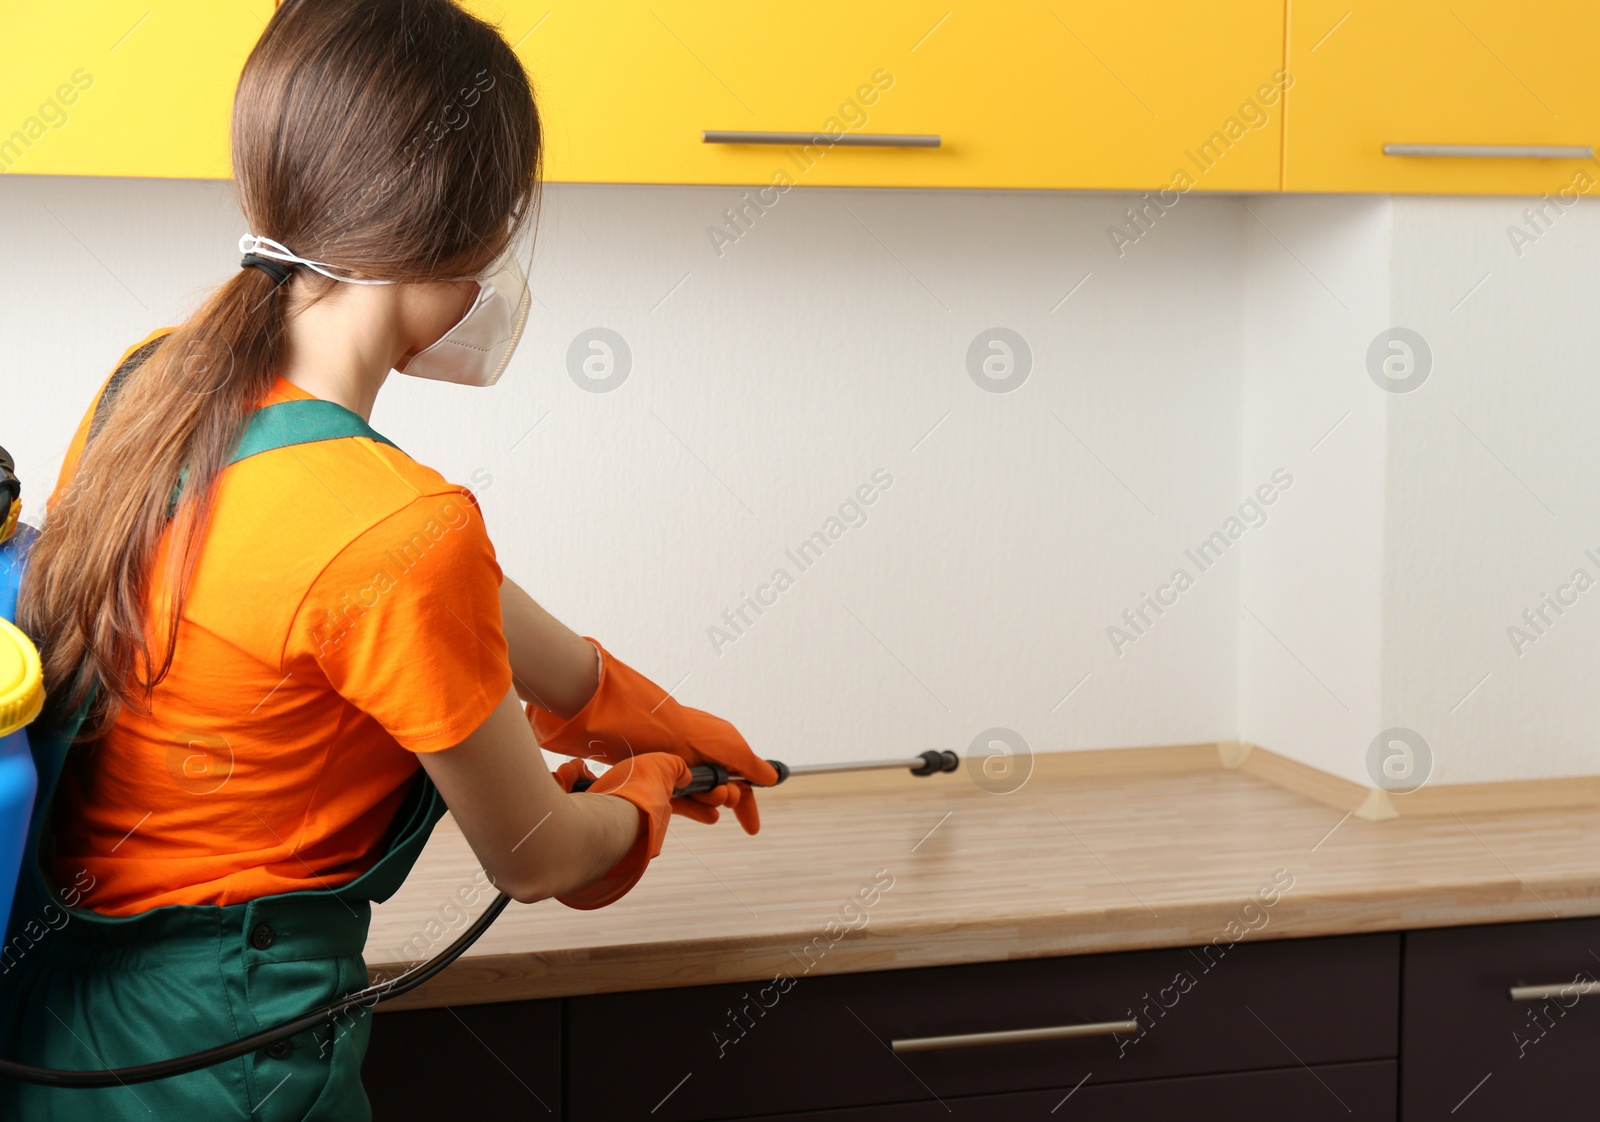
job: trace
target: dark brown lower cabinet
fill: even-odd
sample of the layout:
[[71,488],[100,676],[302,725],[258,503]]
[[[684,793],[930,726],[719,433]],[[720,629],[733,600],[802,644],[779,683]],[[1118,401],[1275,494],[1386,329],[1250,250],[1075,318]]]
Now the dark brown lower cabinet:
[[[758,982],[377,1015],[363,1074],[378,1122],[433,1122],[467,1112],[500,1120],[552,1118],[575,1122],[899,1122],[1037,1119],[1095,1122],[1127,1119],[1458,1122],[1538,1119],[1553,1122],[1600,1117],[1592,1073],[1600,1053],[1600,919],[1577,919],[899,970],[836,976],[797,976]],[[1067,1025],[1091,1027],[1089,1036],[996,1043],[984,1035]],[[906,1043],[952,1036],[956,1046],[917,1050]]]
[[959,1122],[1034,1122],[1051,1117],[1066,1122],[1126,1122],[1161,1119],[1177,1122],[1239,1122],[1244,1119],[1308,1122],[1390,1122],[1396,1118],[1397,1064],[1391,1060],[1156,1080],[1126,1084],[1091,1085],[1064,1089],[769,1116],[763,1122]]
[[1600,919],[1574,919],[1409,932],[1406,937],[1402,1007],[1402,1117],[1408,1122],[1534,1119],[1559,1121],[1600,1117],[1600,1094],[1593,1077],[1600,1049]]
[[490,1122],[562,1118],[561,1081],[562,1041],[560,1001],[536,1001],[376,1014],[362,1075],[375,1122],[435,1122],[472,1116]]
[[[629,1118],[687,1122],[1053,1089],[1057,1098],[1083,1081],[1077,1095],[1094,1102],[1103,1084],[1220,1073],[1394,1059],[1398,1051],[1399,934],[1236,944],[1227,948],[1163,950],[915,969],[583,997],[568,999],[567,1102],[570,1122],[610,1122]],[[1041,1041],[970,1044],[909,1052],[904,1044],[939,1037],[1055,1027],[1102,1026],[1098,1035]],[[642,1045],[627,1052],[626,1078],[619,1078],[615,1041],[636,1032]],[[1103,1031],[1114,1022],[1130,1022],[1120,1032]]]

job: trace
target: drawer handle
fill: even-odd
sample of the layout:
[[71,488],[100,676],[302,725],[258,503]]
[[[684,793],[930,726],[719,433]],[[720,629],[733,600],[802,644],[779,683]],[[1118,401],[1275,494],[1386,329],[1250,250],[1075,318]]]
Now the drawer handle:
[[1546,985],[1531,985],[1510,987],[1509,998],[1513,1001],[1537,1001],[1569,994],[1584,995],[1600,992],[1600,981],[1575,982]]
[[1518,146],[1425,144],[1384,144],[1382,151],[1385,156],[1418,157],[1544,159],[1593,159],[1594,152],[1592,146]]
[[811,145],[900,148],[939,148],[942,138],[936,134],[881,134],[845,133],[836,136],[824,133],[703,130],[703,143],[711,144],[752,145]]
[[1138,1033],[1140,1027],[1138,1021],[1126,1020],[1045,1027],[1030,1029],[899,1039],[891,1041],[891,1050],[897,1054],[991,1045]]

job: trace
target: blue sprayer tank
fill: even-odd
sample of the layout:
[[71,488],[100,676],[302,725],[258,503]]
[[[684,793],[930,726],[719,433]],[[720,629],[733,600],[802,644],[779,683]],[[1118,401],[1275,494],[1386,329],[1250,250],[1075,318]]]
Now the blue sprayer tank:
[[36,770],[27,739],[26,727],[40,712],[44,698],[40,662],[33,643],[13,624],[18,589],[27,552],[36,533],[29,527],[15,524],[15,498],[0,490],[0,502],[12,509],[0,511],[0,533],[12,531],[0,544],[0,932],[10,914],[37,785]]

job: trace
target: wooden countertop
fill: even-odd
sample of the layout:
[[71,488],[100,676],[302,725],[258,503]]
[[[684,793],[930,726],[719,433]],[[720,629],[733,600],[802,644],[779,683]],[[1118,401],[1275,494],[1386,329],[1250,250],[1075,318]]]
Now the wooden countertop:
[[[1600,915],[1600,809],[1579,808],[1366,821],[1219,764],[1215,745],[1039,756],[1028,784],[1010,795],[984,791],[964,772],[918,779],[897,772],[802,778],[761,795],[762,831],[747,838],[728,815],[714,828],[676,818],[665,852],[631,894],[607,909],[581,913],[553,902],[511,906],[470,953],[428,985],[379,1009],[465,1004],[771,978],[779,972],[835,973],[1220,942]],[[374,976],[393,976],[409,960],[408,943],[431,956],[466,923],[458,900],[472,898],[479,868],[453,821],[445,819],[400,895],[376,909],[366,952]],[[893,885],[868,907],[845,908],[875,877]],[[493,894],[479,890],[475,915]]]

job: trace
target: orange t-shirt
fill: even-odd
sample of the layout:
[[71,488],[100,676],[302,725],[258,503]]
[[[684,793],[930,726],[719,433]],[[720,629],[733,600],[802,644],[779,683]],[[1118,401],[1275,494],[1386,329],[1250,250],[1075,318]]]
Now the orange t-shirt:
[[[123,916],[170,904],[231,904],[271,894],[346,884],[370,867],[419,764],[414,754],[455,746],[482,723],[512,685],[499,603],[501,572],[473,495],[389,446],[357,436],[258,453],[223,470],[179,622],[173,664],[141,714],[126,707],[103,739],[71,750],[57,801],[54,873],[58,883],[93,883],[83,901],[96,911]],[[280,377],[262,404],[312,396]],[[70,448],[62,479],[75,468],[93,408]]]

